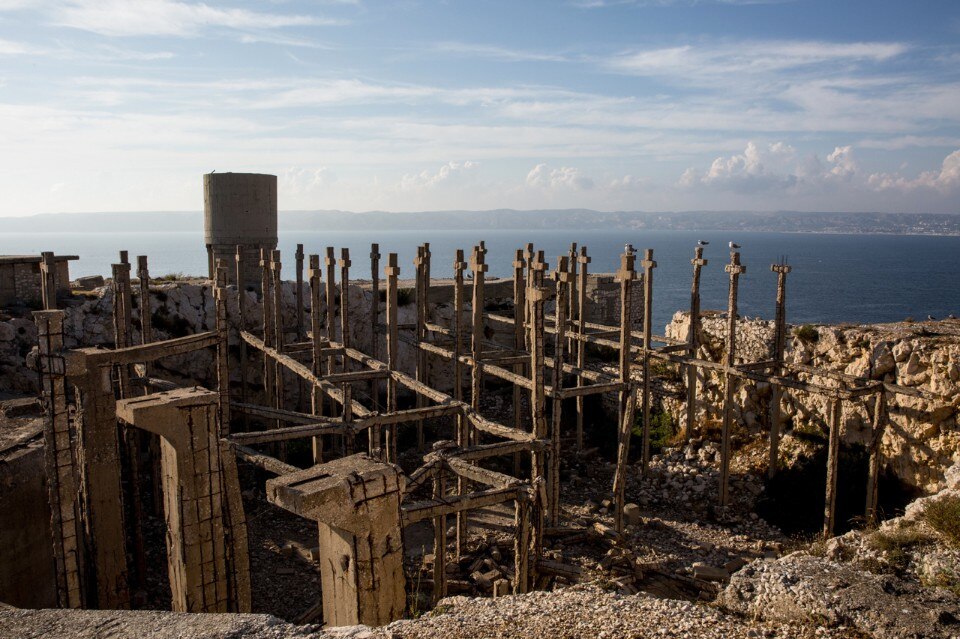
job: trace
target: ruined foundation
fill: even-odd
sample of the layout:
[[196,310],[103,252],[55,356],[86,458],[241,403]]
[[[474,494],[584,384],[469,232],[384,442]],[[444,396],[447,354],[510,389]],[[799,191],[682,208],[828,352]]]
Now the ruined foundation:
[[[144,579],[144,543],[137,513],[151,507],[142,494],[162,495],[172,610],[195,612],[251,611],[251,581],[247,526],[237,465],[253,469],[270,503],[316,524],[323,599],[313,618],[331,625],[383,625],[405,615],[411,586],[404,565],[404,530],[427,521],[433,528],[432,577],[426,585],[434,602],[449,594],[472,534],[485,526],[481,513],[495,512],[509,533],[510,572],[479,565],[470,576],[498,596],[549,587],[558,576],[576,576],[576,568],[549,558],[550,538],[587,533],[563,516],[562,458],[586,453],[589,398],[612,400],[616,434],[615,469],[609,490],[613,527],[594,523],[589,534],[612,540],[640,521],[636,506],[627,504],[628,469],[635,457],[644,476],[651,461],[651,420],[665,366],[686,379],[681,440],[705,437],[707,429],[693,419],[705,398],[698,394],[704,374],[719,374],[723,380],[719,441],[720,475],[715,502],[720,512],[731,502],[731,435],[737,387],[761,382],[773,389],[765,423],[770,474],[777,473],[782,431],[781,399],[790,392],[817,395],[829,401],[829,438],[822,532],[829,536],[835,528],[840,433],[845,407],[862,405],[873,417],[864,520],[874,522],[889,399],[896,395],[949,405],[954,399],[923,390],[784,361],[788,264],[770,266],[779,281],[772,358],[748,363],[739,358],[736,325],[739,278],[746,270],[737,251],[730,252],[726,341],[722,363],[700,358],[700,272],[708,263],[699,247],[693,255],[689,333],[683,339],[654,333],[651,324],[656,263],[652,249],[639,255],[627,246],[615,277],[619,318],[613,324],[594,308],[587,247],[573,247],[550,267],[533,245],[516,251],[512,282],[513,312],[487,311],[486,250],[482,243],[452,263],[452,313],[443,322],[431,313],[433,266],[429,244],[421,246],[413,266],[415,311],[401,322],[398,257],[371,246],[371,345],[365,352],[352,343],[349,287],[353,262],[347,250],[306,256],[300,246],[290,267],[298,284],[293,318],[283,315],[281,253],[261,245],[254,269],[243,246],[209,243],[214,266],[215,326],[209,331],[153,342],[149,313],[142,313],[139,344],[133,344],[130,266],[124,255],[113,271],[116,348],[63,348],[63,311],[36,312],[45,415],[46,475],[59,607],[119,609],[132,606],[131,585]],[[198,351],[212,352],[211,388],[182,388],[153,374],[155,361]],[[234,283],[257,282],[263,313],[252,318],[244,291],[232,316],[226,299]],[[485,414],[484,393],[491,382],[510,386],[508,419]],[[151,292],[147,258],[137,258],[141,300]],[[413,371],[399,370],[400,344],[415,351]],[[294,464],[296,442],[309,446],[306,463]],[[617,361],[597,365],[597,348],[614,352]],[[631,452],[632,430],[640,424],[639,449]],[[442,367],[445,391],[435,382]]]

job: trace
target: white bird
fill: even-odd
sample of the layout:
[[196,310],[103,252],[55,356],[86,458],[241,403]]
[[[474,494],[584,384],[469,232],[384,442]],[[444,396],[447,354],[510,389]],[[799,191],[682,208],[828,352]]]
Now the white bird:
[[933,316],[928,314],[927,319],[929,321],[936,321],[936,318]]
[[741,248],[741,246],[731,241],[728,245],[730,249],[737,249]]
[[957,318],[956,317],[954,314],[949,314],[947,317],[947,319],[953,320]]
[[697,243],[698,246],[703,247],[707,246],[709,243],[709,241],[702,240],[698,240]]

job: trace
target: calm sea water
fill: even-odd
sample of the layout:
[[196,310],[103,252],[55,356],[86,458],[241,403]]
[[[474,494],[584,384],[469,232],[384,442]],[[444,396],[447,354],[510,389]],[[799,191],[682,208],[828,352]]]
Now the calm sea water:
[[[702,308],[719,310],[726,307],[727,277],[722,267],[728,259],[727,241],[733,240],[742,245],[742,261],[748,268],[739,285],[741,314],[773,318],[776,278],[769,265],[785,254],[794,268],[788,279],[788,321],[794,323],[885,322],[960,314],[960,237],[786,234],[753,232],[617,231],[395,231],[365,232],[288,232],[280,234],[280,247],[289,266],[297,243],[304,243],[306,253],[322,253],[327,246],[349,247],[354,263],[352,277],[369,279],[369,243],[378,241],[384,261],[388,252],[398,253],[402,277],[412,276],[416,245],[431,242],[433,277],[452,276],[452,263],[456,248],[468,250],[481,239],[487,241],[489,274],[509,278],[514,251],[530,241],[544,251],[552,268],[558,255],[565,255],[572,240],[586,246],[592,258],[591,272],[616,271],[625,242],[641,250],[652,247],[656,261],[654,309],[655,326],[662,327],[676,310],[688,308],[693,249],[698,238],[711,241],[704,254],[709,261],[702,274]],[[80,233],[46,234],[8,233],[0,236],[0,254],[35,253],[45,250],[81,256],[71,267],[72,276],[108,274],[121,249],[149,256],[151,273],[157,276],[167,273],[206,274],[206,256],[201,233],[152,231],[143,233]]]

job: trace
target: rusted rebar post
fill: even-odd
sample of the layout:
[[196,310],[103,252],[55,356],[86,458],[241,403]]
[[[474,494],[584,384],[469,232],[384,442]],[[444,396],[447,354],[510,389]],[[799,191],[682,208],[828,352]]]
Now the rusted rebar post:
[[[434,518],[433,524],[434,532],[434,542],[433,591],[432,596],[434,604],[446,595],[446,560],[447,538],[446,534],[447,528],[445,515],[441,514]],[[433,478],[433,498],[442,503],[444,496],[444,487],[445,475],[442,461]]]
[[[273,324],[274,320],[273,304],[274,298],[272,292],[272,278],[270,268],[270,254],[268,249],[261,247],[259,264],[261,271],[262,331],[264,345],[275,349]],[[272,407],[276,397],[275,376],[276,370],[273,361],[264,354],[263,359],[263,381],[265,404]]]
[[[152,308],[150,292],[150,285],[151,281],[148,265],[148,259],[147,255],[137,256],[137,273],[140,297],[140,322],[141,344],[153,343]],[[157,436],[147,434],[148,438],[148,444],[152,490],[152,508],[155,515],[159,516],[163,514],[162,491],[162,472],[160,460],[161,454],[160,441]],[[145,380],[149,379],[151,366],[147,361],[139,365],[139,373]],[[144,385],[144,394],[148,393],[149,389]],[[141,433],[141,439],[146,435]]]
[[513,588],[514,594],[522,594],[528,592],[529,585],[530,560],[529,555],[531,542],[530,527],[530,498],[526,491],[520,491],[515,502],[515,539],[514,543],[515,567]]
[[[320,292],[322,284],[322,270],[320,266],[320,256],[312,253],[309,257],[309,266],[308,275],[311,299],[311,309],[310,313],[312,350],[311,369],[314,375],[320,377],[322,369],[322,344],[320,303],[321,297]],[[311,394],[312,413],[322,417],[324,409],[324,394],[319,385],[313,384]],[[323,435],[315,435],[312,439],[312,452],[314,464],[323,463]],[[379,425],[373,427],[379,432]]]
[[304,249],[304,245],[298,243],[296,246],[295,258],[296,284],[295,296],[296,310],[296,319],[297,341],[303,341],[305,337],[303,286]]
[[[580,266],[578,278],[577,294],[578,298],[577,335],[576,367],[581,370],[585,369],[586,359],[586,343],[584,339],[586,332],[585,322],[589,320],[588,315],[589,309],[586,296],[588,277],[588,265],[592,260],[587,254],[587,247],[581,246],[577,261]],[[584,396],[576,396],[576,449],[582,452],[584,445]],[[577,378],[577,386],[582,388],[585,379],[578,373]]]
[[[302,342],[305,338],[303,283],[304,249],[303,244],[297,244],[295,255],[295,287],[296,342]],[[297,410],[303,412],[305,409],[305,384],[303,378],[297,376]]]
[[[112,265],[113,287],[113,301],[115,341],[116,348],[125,348],[131,346],[132,320],[131,315],[132,311],[131,296],[130,267],[129,263],[122,262]],[[127,397],[130,393],[130,366],[120,364],[117,368],[117,376],[119,383],[119,397]]]
[[865,515],[868,526],[876,524],[878,520],[878,487],[882,461],[882,440],[889,421],[888,408],[888,396],[881,384],[876,396],[872,421],[871,438],[866,497]]
[[[460,359],[464,349],[463,339],[464,329],[463,315],[464,311],[464,272],[468,265],[464,260],[464,253],[463,249],[457,249],[453,265],[454,270],[454,398],[458,401],[463,401],[463,364]],[[459,561],[462,555],[463,547],[466,541],[466,514],[458,513],[455,518],[455,560]],[[457,429],[456,433],[458,447],[465,448],[469,446],[469,424],[462,414],[457,414]],[[465,480],[458,475],[456,479],[457,496],[463,495],[465,491]]]
[[[371,293],[370,314],[371,346],[370,354],[375,359],[379,359],[379,324],[380,302],[379,296],[380,284],[379,264],[381,257],[378,243],[372,243],[370,252],[371,268]],[[375,411],[379,408],[380,381],[375,379],[370,381],[370,391],[372,406]]]
[[737,300],[739,276],[746,271],[746,267],[740,264],[740,255],[738,251],[732,250],[730,256],[730,263],[724,267],[729,276],[728,302],[727,319],[727,340],[724,364],[726,369],[724,376],[723,414],[721,438],[721,466],[719,496],[719,504],[727,507],[729,500],[730,443],[735,378],[731,373],[736,361],[736,344]]
[[[571,243],[568,255],[568,267],[571,278],[568,287],[568,299],[567,320],[573,322],[578,316],[577,278],[578,266],[577,255],[577,242]],[[575,353],[575,348],[577,341],[572,331],[569,337],[566,354],[573,360]]]
[[[146,565],[145,542],[142,525],[143,517],[140,472],[141,468],[140,435],[133,427],[125,425],[121,428],[122,438],[129,474],[127,486],[132,517],[133,559],[132,581],[139,588],[145,584],[146,574]],[[127,251],[120,251],[120,263],[112,265],[115,344],[118,349],[132,346],[132,289],[130,276],[131,270]],[[115,367],[118,384],[118,395],[122,398],[132,396],[131,377],[131,365],[121,364]]]
[[[427,380],[426,375],[426,351],[420,346],[426,340],[426,332],[425,327],[427,298],[425,277],[426,245],[417,246],[417,253],[414,259],[415,275],[416,322],[415,333],[416,346],[415,361],[415,377],[418,382],[425,384]],[[415,421],[417,441],[417,450],[423,452],[425,447],[424,434],[424,424],[422,418]],[[415,399],[417,408],[421,408],[425,405],[423,396],[418,392]]]
[[[282,264],[281,250],[272,250],[271,255],[270,269],[271,279],[271,290],[273,297],[271,307],[274,317],[272,324],[274,332],[274,348],[282,354],[285,344],[285,317],[283,311]],[[286,368],[278,361],[274,361],[274,390],[273,407],[280,409],[285,408],[285,376]],[[277,444],[279,458],[285,462],[287,458],[287,445],[284,440]],[[275,422],[275,428],[282,428],[283,422],[278,418]]]
[[554,278],[556,285],[554,359],[552,382],[553,398],[552,403],[551,446],[549,484],[550,494],[548,502],[550,506],[549,517],[551,526],[559,526],[560,506],[560,471],[562,408],[563,366],[566,342],[566,314],[568,310],[569,286],[572,280],[572,275],[569,271],[567,257],[559,255]]
[[42,305],[45,310],[55,310],[57,307],[57,283],[56,264],[55,257],[53,252],[46,251],[41,253],[41,260],[39,265],[41,277],[41,301]]
[[[386,280],[386,341],[388,370],[397,371],[398,361],[397,293],[398,276],[400,272],[396,253],[389,253],[387,266],[383,269]],[[397,457],[397,424],[390,424],[386,429],[386,457],[388,463],[396,463]],[[397,411],[397,383],[391,376],[387,381],[387,412],[393,412]]]
[[[695,255],[691,262],[693,266],[693,274],[691,286],[690,307],[690,326],[687,338],[688,345],[687,354],[692,359],[698,358],[699,354],[700,316],[700,284],[702,267],[708,265],[708,260],[703,258],[704,249],[701,245],[695,248]],[[698,376],[698,367],[694,364],[687,364],[686,369],[686,416],[682,438],[685,443],[693,436],[695,430],[694,425],[696,415]]]
[[642,457],[642,472],[645,476],[649,467],[650,455],[651,393],[650,355],[652,348],[652,310],[653,288],[653,269],[657,267],[657,263],[653,259],[653,249],[646,249],[641,265],[644,271],[643,280],[644,303],[643,314],[642,400],[643,422]]
[[230,420],[231,416],[229,387],[230,381],[230,372],[228,359],[229,349],[229,327],[227,311],[227,292],[228,270],[226,260],[218,259],[217,264],[216,276],[214,281],[215,325],[218,337],[216,353],[219,431],[219,437],[226,437],[231,433]]
[[[537,284],[536,271],[543,261],[531,263],[531,280],[534,284],[526,290],[526,300],[528,308],[528,342],[530,346],[531,392],[531,418],[534,437],[539,440],[547,439],[548,435],[548,427],[546,417],[546,401],[544,371],[544,304],[551,291]],[[532,518],[533,536],[532,547],[533,561],[537,562],[542,555],[542,546],[545,510],[549,507],[549,497],[545,474],[546,466],[546,451],[534,450],[531,454],[531,483],[534,493],[534,512]]]
[[[237,245],[235,256],[235,271],[238,299],[238,305],[239,315],[237,319],[238,334],[247,330],[248,313],[247,304],[247,292],[243,277],[245,256],[242,245]],[[239,341],[239,374],[240,378],[239,399],[241,403],[247,403],[248,365],[248,344],[242,337]],[[242,430],[248,431],[248,417],[246,413],[241,412]]]
[[[778,275],[776,306],[773,363],[771,371],[774,375],[780,375],[782,371],[786,344],[786,276],[792,270],[788,264],[772,264],[770,269]],[[770,430],[768,468],[768,477],[773,478],[777,473],[779,461],[779,452],[781,437],[781,400],[782,390],[779,384],[771,383],[771,394],[769,410],[769,426]]]
[[839,453],[842,424],[842,400],[838,397],[831,401],[828,423],[829,433],[825,499],[823,536],[827,538],[833,535],[835,527]]
[[623,511],[625,504],[626,471],[629,460],[630,437],[632,431],[635,400],[630,374],[631,362],[631,329],[632,283],[636,279],[635,264],[635,257],[632,246],[628,245],[621,259],[621,264],[617,277],[620,283],[621,307],[619,347],[619,381],[623,386],[619,394],[618,411],[618,438],[617,461],[613,486],[616,530],[621,533],[623,529]]
[[[352,264],[348,248],[341,248],[340,270],[340,309],[341,343],[346,348],[350,348],[352,342],[350,334],[349,303],[349,288],[350,284],[349,269]],[[345,381],[342,385],[344,396],[343,416],[346,421],[352,417],[351,401],[352,397],[352,385]],[[339,437],[344,456],[353,454],[353,440],[352,429],[348,429],[346,435]],[[342,360],[341,371],[345,373],[350,371],[350,358],[343,356]]]
[[[326,276],[326,290],[325,294],[326,304],[326,337],[329,342],[336,342],[336,316],[337,312],[336,295],[336,262],[334,248],[327,246],[325,258]],[[326,373],[332,375],[335,371],[335,356],[329,355],[326,362]],[[335,416],[339,413],[337,403],[331,399],[329,403],[330,416]],[[341,297],[343,292],[341,289]]]
[[[514,322],[514,348],[518,351],[523,351],[525,347],[525,291],[526,287],[524,270],[526,265],[523,256],[523,252],[520,248],[515,251],[513,279],[514,310],[513,314]],[[523,430],[523,418],[521,410],[523,388],[517,384],[513,384],[512,392],[513,425],[516,430]],[[514,476],[519,476],[521,460],[520,453],[514,453]],[[524,375],[524,364],[518,363],[513,366],[513,372],[519,375]]]
[[[471,331],[471,354],[474,363],[471,369],[471,407],[476,411],[480,411],[480,407],[482,388],[482,356],[484,333],[485,275],[489,267],[485,262],[485,251],[479,246],[474,248],[470,262],[470,266],[473,276]],[[468,441],[470,445],[476,444],[476,435],[468,424]]]

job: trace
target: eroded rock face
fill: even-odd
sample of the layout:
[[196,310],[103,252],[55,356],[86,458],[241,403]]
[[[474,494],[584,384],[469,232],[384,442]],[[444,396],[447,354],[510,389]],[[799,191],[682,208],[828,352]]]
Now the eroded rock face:
[[[957,424],[957,402],[960,397],[960,321],[850,326],[816,326],[804,329],[799,336],[791,329],[785,358],[787,362],[805,364],[841,373],[925,390],[945,398],[937,402],[899,395],[889,395],[890,424],[883,438],[882,451],[889,468],[903,481],[928,493],[941,487],[945,470],[960,459],[960,431]],[[782,427],[787,432],[799,426],[826,429],[827,398],[785,392],[782,407]],[[773,321],[742,319],[737,324],[738,362],[754,362],[772,358]],[[768,429],[769,387],[763,384],[743,384],[739,390],[734,415],[740,426],[752,432]],[[873,401],[844,402],[843,439],[848,444],[869,444]],[[726,334],[725,318],[719,314],[704,313],[698,357],[719,362],[723,356]],[[719,422],[723,381],[714,373],[704,376],[697,414],[697,422]],[[666,328],[667,336],[685,340],[689,329],[689,314],[680,311]],[[683,420],[683,402],[671,400],[664,403],[678,423]]]
[[796,553],[775,561],[755,561],[734,574],[718,601],[729,610],[751,617],[770,621],[812,623],[833,627],[847,626],[873,637],[890,638],[949,636],[960,631],[960,604],[955,596],[945,590],[925,588],[890,575],[875,575],[819,557]]

